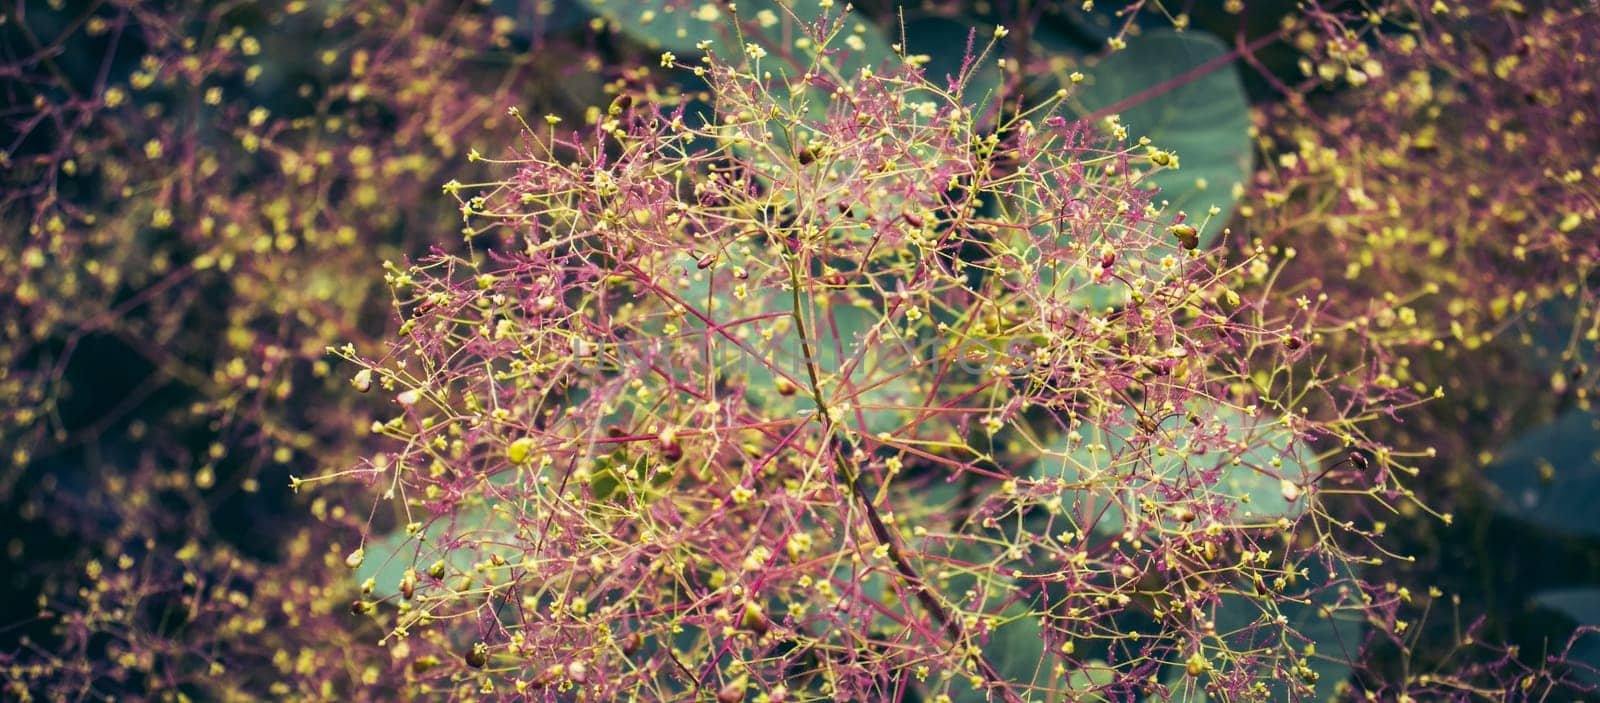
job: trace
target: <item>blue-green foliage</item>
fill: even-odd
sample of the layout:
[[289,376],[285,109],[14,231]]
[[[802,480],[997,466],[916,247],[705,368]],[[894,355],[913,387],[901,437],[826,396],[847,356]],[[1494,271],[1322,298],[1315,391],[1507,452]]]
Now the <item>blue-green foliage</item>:
[[[1207,34],[1163,30],[1130,39],[1125,49],[1110,54],[1087,70],[1088,79],[1076,96],[1084,117],[1114,110],[1133,136],[1147,136],[1155,147],[1178,155],[1180,167],[1154,172],[1148,181],[1160,190],[1157,202],[1166,201],[1165,215],[1169,219],[1186,212],[1190,223],[1198,226],[1213,205],[1220,211],[1201,232],[1201,247],[1211,247],[1232,214],[1237,198],[1234,188],[1242,187],[1251,171],[1253,150],[1249,135],[1250,121],[1247,100],[1238,70],[1228,63],[1206,71],[1204,65],[1227,55],[1227,47],[1219,40]],[[1153,95],[1145,92],[1171,83],[1175,87]]]
[[[1029,467],[1029,476],[1044,479],[1058,478],[1080,488],[1072,493],[1076,500],[1071,507],[1097,534],[1118,535],[1127,528],[1129,515],[1139,515],[1140,509],[1132,496],[1147,492],[1147,479],[1129,479],[1136,472],[1164,484],[1189,486],[1193,490],[1209,491],[1232,506],[1233,520],[1268,524],[1280,518],[1294,519],[1305,513],[1308,499],[1297,490],[1315,470],[1290,431],[1269,416],[1253,417],[1214,402],[1195,401],[1191,410],[1195,417],[1222,424],[1227,440],[1243,446],[1242,451],[1229,453],[1209,452],[1192,457],[1181,442],[1171,452],[1157,453],[1154,436],[1130,442],[1128,437],[1138,433],[1132,408],[1115,427],[1099,426],[1086,429],[1092,434],[1074,445],[1062,437],[1054,448]],[[1211,486],[1190,485],[1196,473],[1222,466],[1221,477]],[[1184,417],[1172,416],[1157,426],[1156,436],[1184,427]],[[1170,516],[1146,516],[1149,520],[1174,526],[1176,520]],[[1294,485],[1295,490],[1285,495],[1284,479]]]
[[[1544,591],[1534,595],[1535,605],[1562,613],[1574,621],[1577,625],[1600,628],[1600,588],[1575,588]],[[1575,642],[1567,657],[1568,661],[1588,667],[1588,670],[1574,666],[1575,676],[1588,685],[1600,686],[1600,632],[1590,632]]]
[[1600,488],[1600,413],[1571,411],[1551,423],[1529,431],[1501,451],[1499,457],[1488,469],[1488,477],[1498,492],[1496,507],[1502,513],[1552,530],[1590,537],[1600,536]]
[[[1501,513],[1552,531],[1591,539],[1600,536],[1600,455],[1600,412],[1572,410],[1552,422],[1529,431],[1502,450],[1498,459],[1488,468],[1488,477],[1497,494],[1496,509]],[[1534,605],[1566,614],[1577,624],[1600,627],[1600,589],[1547,590],[1533,595]],[[1578,641],[1568,656],[1569,661],[1600,670],[1600,634],[1590,633]],[[1577,674],[1589,684],[1600,685],[1600,675],[1580,670]]]

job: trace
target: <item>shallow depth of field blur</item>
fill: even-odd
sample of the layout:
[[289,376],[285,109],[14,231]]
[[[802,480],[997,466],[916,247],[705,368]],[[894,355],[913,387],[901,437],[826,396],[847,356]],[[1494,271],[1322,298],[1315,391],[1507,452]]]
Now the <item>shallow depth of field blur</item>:
[[7,700],[901,700],[905,701],[1600,700],[1600,285],[1600,5],[1588,0],[864,1],[498,0],[12,0],[0,8],[0,618],[0,696]]

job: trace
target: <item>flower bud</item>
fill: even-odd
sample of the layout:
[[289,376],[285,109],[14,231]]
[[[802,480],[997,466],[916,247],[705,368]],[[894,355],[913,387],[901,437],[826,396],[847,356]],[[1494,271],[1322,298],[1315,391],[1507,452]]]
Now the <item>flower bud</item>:
[[770,629],[771,623],[760,606],[753,601],[746,602],[741,622],[742,627],[753,632],[759,636],[767,633]]
[[507,448],[506,454],[508,461],[514,465],[522,465],[527,463],[531,459],[534,442],[531,438],[524,437],[513,441]]
[[717,703],[739,703],[745,699],[745,690],[749,682],[743,677],[739,677],[720,688],[716,696]]

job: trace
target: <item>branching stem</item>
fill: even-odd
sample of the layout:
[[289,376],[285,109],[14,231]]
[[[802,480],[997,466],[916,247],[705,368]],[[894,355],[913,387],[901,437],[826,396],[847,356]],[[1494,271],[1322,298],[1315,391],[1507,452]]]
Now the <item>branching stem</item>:
[[[847,454],[853,454],[855,448],[849,438],[836,431],[836,424],[823,397],[818,365],[802,310],[800,264],[796,256],[789,261],[790,284],[792,297],[792,315],[799,336],[811,394],[824,429],[822,451],[832,454],[836,479],[846,485],[855,502],[860,505],[876,542],[887,549],[889,559],[900,576],[906,580],[922,606],[932,614],[956,647],[962,647],[970,640],[960,619],[954,616],[942,600],[925,585],[919,573],[907,557],[897,536],[882,519],[860,477],[848,464]],[[1001,699],[1010,703],[1021,701],[1001,676],[979,651],[973,650],[969,653],[988,688],[998,692]]]

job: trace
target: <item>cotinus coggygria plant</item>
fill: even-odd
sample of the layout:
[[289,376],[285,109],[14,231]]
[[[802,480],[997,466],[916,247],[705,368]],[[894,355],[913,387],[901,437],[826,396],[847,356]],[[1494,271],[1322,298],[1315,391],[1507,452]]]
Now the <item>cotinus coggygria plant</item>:
[[1269,276],[1288,253],[1230,239],[1207,205],[1180,212],[1149,183],[1180,168],[1183,154],[1139,138],[1141,126],[1104,113],[1084,120],[1077,82],[1034,101],[971,94],[974,76],[998,60],[1003,27],[973,43],[960,69],[936,76],[828,1],[802,17],[785,6],[703,8],[694,20],[726,31],[694,43],[698,56],[662,54],[661,67],[705,83],[681,96],[638,77],[592,125],[571,132],[554,117],[528,125],[524,142],[501,158],[480,157],[493,181],[451,185],[479,256],[443,255],[387,268],[404,325],[386,353],[344,348],[358,390],[391,395],[396,412],[372,426],[390,448],[338,476],[365,479],[380,493],[369,535],[347,554],[365,593],[352,610],[383,625],[403,676],[421,691],[471,689],[543,700],[1203,700],[1298,700],[1330,696],[1360,655],[1365,611],[1396,598],[1359,581],[1373,520],[1326,514],[1324,492],[1408,501],[1395,479],[1398,455],[1366,439],[1359,424],[1409,399],[1358,372],[1318,364],[1317,343],[1341,324],[1319,315],[1321,300],[1269,306],[1223,284],[1225,278]]

